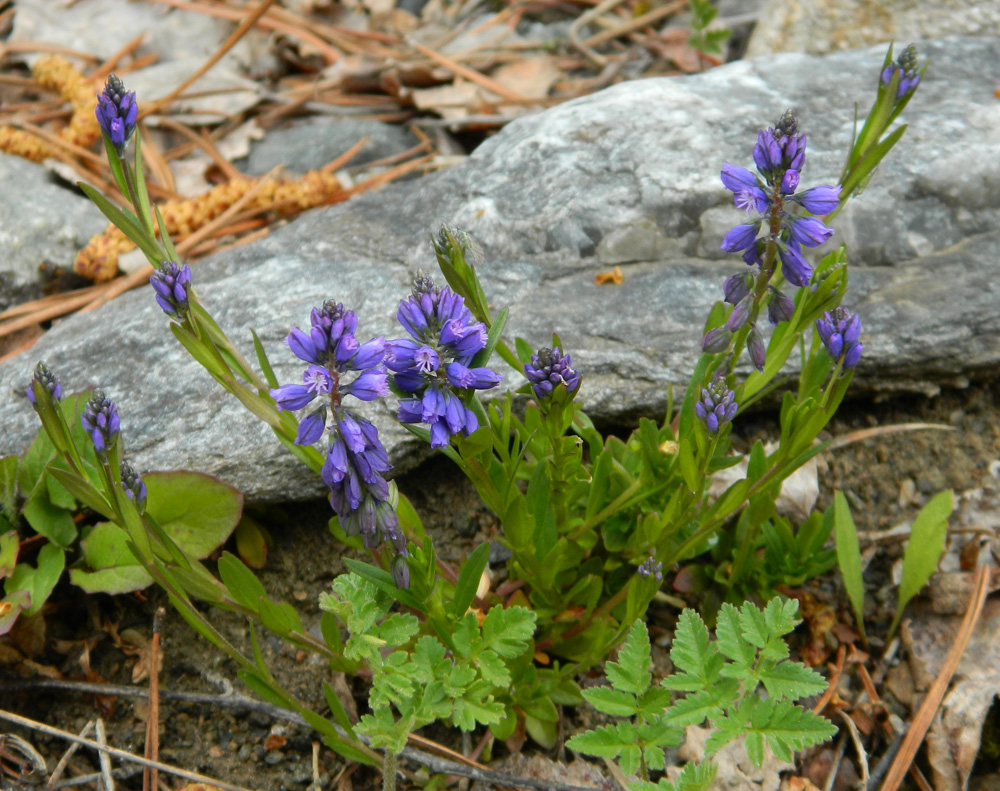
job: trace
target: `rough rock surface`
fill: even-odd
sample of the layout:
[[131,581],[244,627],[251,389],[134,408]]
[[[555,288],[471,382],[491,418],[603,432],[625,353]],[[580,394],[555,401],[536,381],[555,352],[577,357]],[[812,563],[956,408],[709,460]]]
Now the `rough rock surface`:
[[[257,328],[283,382],[297,380],[302,371],[280,341],[291,325],[306,323],[310,306],[332,296],[359,312],[362,334],[400,336],[391,319],[416,267],[434,268],[428,236],[444,221],[466,228],[483,246],[482,277],[494,305],[513,307],[509,330],[540,346],[557,329],[585,376],[581,401],[598,419],[621,420],[662,412],[667,384],[682,385],[698,354],[701,325],[725,278],[743,263],[718,251],[721,237],[741,217],[717,178],[722,161],[748,164],[757,129],[793,106],[810,141],[803,185],[835,182],[851,133],[856,99],[867,108],[884,51],[879,48],[824,57],[781,55],[731,64],[694,77],[631,82],[514,122],[453,169],[305,215],[264,239],[198,263],[195,274],[199,294],[224,327],[249,347],[248,327]],[[995,275],[1000,229],[1000,107],[992,95],[1000,79],[1000,41],[959,37],[921,45],[921,57],[932,56],[932,69],[904,116],[911,129],[864,193],[838,218],[837,229],[851,247],[851,292],[845,301],[863,316],[865,349],[853,392],[933,389],[943,383],[956,383],[1000,363],[1000,295]],[[28,353],[0,366],[0,388],[22,392],[36,359],[43,359],[61,375],[65,390],[100,384],[119,400],[129,451],[140,469],[195,468],[218,474],[246,491],[249,500],[295,499],[320,492],[314,479],[180,351],[148,292],[139,290],[100,310],[63,321]],[[0,454],[22,449],[35,426],[25,399],[13,396],[0,406]],[[394,460],[405,466],[417,446],[388,419],[390,403],[376,416]],[[595,287],[593,276],[608,265],[602,259],[619,261],[626,277],[620,286]]]
[[882,42],[895,41],[900,46],[925,39],[959,35],[1000,36],[1000,5],[992,0],[932,0],[928,3],[903,0],[768,0],[760,12],[747,49],[747,58],[779,52],[802,52],[812,54],[824,54],[869,46]]

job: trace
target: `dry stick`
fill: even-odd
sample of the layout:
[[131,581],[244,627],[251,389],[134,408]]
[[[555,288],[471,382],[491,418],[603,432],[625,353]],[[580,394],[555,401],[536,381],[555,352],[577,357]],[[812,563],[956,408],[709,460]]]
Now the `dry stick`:
[[139,132],[142,136],[142,155],[148,168],[152,172],[163,191],[172,193],[171,199],[183,199],[181,195],[176,192],[176,185],[173,175],[162,152],[148,133],[145,125],[139,124]]
[[156,102],[150,107],[144,109],[140,116],[140,119],[157,112],[172,102],[186,89],[199,79],[217,63],[250,29],[276,0],[262,0],[254,10],[246,16],[237,28],[208,60],[193,74],[174,89],[170,94]]
[[[260,28],[289,35],[319,50],[327,60],[329,65],[340,60],[342,54],[328,45],[324,40],[304,29],[276,20],[271,15],[266,15],[257,23]],[[244,15],[238,10],[215,6],[207,6],[199,3],[189,2],[182,0],[155,0],[159,2],[180,9],[199,12],[206,15],[236,21]]]
[[89,63],[97,63],[101,60],[93,54],[43,42],[29,41],[22,41],[18,42],[6,42],[0,46],[0,59],[9,54],[45,52],[64,55],[82,60]]
[[[535,101],[507,88],[479,72],[465,66],[448,57],[434,51],[411,38],[408,42],[415,50],[456,74],[503,98],[513,102],[528,103]],[[620,3],[623,0],[615,0]]]
[[603,14],[621,4],[625,0],[603,0],[598,5],[578,17],[571,25],[568,31],[570,42],[589,59],[598,65],[603,66],[608,63],[608,59],[593,50],[579,38],[579,31],[584,26]]
[[925,430],[937,430],[954,431],[958,429],[954,426],[944,424],[924,423],[912,423],[910,424],[898,424],[853,431],[832,441],[826,450],[837,449],[867,439],[906,431]]
[[[47,784],[48,789],[53,789],[61,776],[72,757],[79,748],[79,743],[73,741],[67,749],[50,775]],[[95,727],[95,720],[90,720],[81,731],[79,737],[86,737],[90,731]]]
[[[148,654],[149,694],[149,700],[146,728],[145,757],[153,761],[158,761],[159,705],[158,673],[160,632],[165,612],[164,607],[158,607],[154,614],[150,650]],[[155,768],[145,767],[143,773],[143,791],[156,791],[159,784],[158,772]]]
[[866,753],[856,724],[850,716],[842,709],[839,713],[845,723],[853,744],[862,769],[861,783],[867,786],[870,777],[867,752]]
[[104,791],[115,791],[115,785],[112,776],[112,772],[110,758],[107,752],[108,749],[104,724],[103,719],[99,717],[96,721],[96,737],[97,743],[100,749],[99,755],[99,759],[101,771],[101,784]]
[[126,56],[133,54],[136,49],[141,45],[145,37],[145,34],[141,34],[135,38],[107,59],[96,69],[89,75],[89,79],[96,81],[107,78],[110,74]]
[[842,643],[838,648],[837,659],[833,674],[830,679],[826,690],[821,698],[812,709],[814,714],[820,714],[826,707],[836,692],[836,688],[844,668],[846,653],[846,645]]
[[973,596],[954,642],[941,669],[927,693],[904,738],[902,746],[881,787],[881,791],[896,791],[915,756],[937,711],[981,614],[988,591],[990,574],[987,566],[980,565],[975,579]]
[[142,766],[154,766],[162,772],[197,782],[214,785],[226,791],[251,791],[246,788],[158,762],[151,761],[123,750],[107,746],[31,719],[0,709],[0,720],[5,720],[39,732],[77,742],[105,754]]
[[20,316],[32,314],[39,310],[62,303],[72,296],[81,296],[101,290],[104,286],[90,286],[71,292],[55,294],[13,306],[0,314],[0,321],[9,320]]
[[[67,299],[51,307],[46,308],[27,316],[4,323],[0,328],[0,338],[31,326],[69,313],[90,303],[94,298],[94,292],[88,288],[82,296],[76,296]],[[101,291],[107,290],[106,286],[100,286]]]
[[582,42],[585,47],[595,47],[624,35],[631,33],[653,24],[661,19],[674,13],[688,4],[688,0],[675,0],[675,2],[648,12],[621,25],[594,35]]

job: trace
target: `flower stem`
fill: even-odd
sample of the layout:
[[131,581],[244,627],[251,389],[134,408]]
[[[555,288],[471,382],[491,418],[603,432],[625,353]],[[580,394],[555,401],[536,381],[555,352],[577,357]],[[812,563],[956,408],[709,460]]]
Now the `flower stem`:
[[384,751],[383,766],[383,780],[382,787],[383,791],[396,791],[396,770],[397,756],[394,751],[387,747]]

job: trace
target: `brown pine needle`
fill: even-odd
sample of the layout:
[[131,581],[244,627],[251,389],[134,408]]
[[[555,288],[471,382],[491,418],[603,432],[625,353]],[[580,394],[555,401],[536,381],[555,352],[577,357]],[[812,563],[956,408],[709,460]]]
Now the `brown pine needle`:
[[458,76],[468,80],[493,93],[511,102],[524,103],[530,103],[534,101],[514,91],[507,88],[481,73],[463,65],[446,56],[434,51],[414,40],[407,42],[418,52],[451,71]]
[[940,705],[981,614],[988,593],[990,576],[988,567],[980,564],[974,583],[974,590],[967,611],[943,666],[932,684],[907,731],[899,751],[881,787],[881,791],[896,791],[909,768]]

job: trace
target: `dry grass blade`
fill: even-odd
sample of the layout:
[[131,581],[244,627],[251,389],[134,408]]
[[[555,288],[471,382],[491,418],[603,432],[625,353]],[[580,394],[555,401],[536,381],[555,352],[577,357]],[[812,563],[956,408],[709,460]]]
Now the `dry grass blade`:
[[75,742],[124,761],[144,766],[153,766],[163,773],[215,786],[226,791],[251,791],[243,787],[158,762],[154,762],[120,749],[100,745],[99,743],[7,711],[0,708],[0,719],[52,736]]
[[[151,645],[148,656],[149,692],[149,706],[146,727],[145,757],[154,762],[159,759],[159,689],[158,685],[160,633],[165,612],[164,607],[159,607],[155,612],[153,621]],[[144,767],[143,774],[143,791],[157,791],[159,784],[158,770],[154,767]]]
[[174,101],[180,95],[214,66],[250,29],[265,13],[276,0],[262,0],[255,9],[246,16],[237,28],[205,63],[188,78],[182,82],[165,97],[156,102],[151,106],[143,109],[139,118],[144,118],[157,112]]
[[674,2],[648,12],[621,25],[590,37],[583,42],[584,47],[591,48],[644,28],[680,10],[688,4],[688,0],[676,0]]
[[90,74],[90,78],[96,82],[100,80],[105,80],[114,70],[125,57],[132,55],[137,48],[141,45],[145,37],[145,34],[140,34],[115,53]]
[[462,77],[499,96],[510,101],[520,103],[529,103],[534,101],[501,85],[495,81],[479,72],[465,66],[448,57],[434,51],[416,41],[407,42],[419,53],[450,70],[458,76]]
[[943,699],[944,695],[980,617],[987,596],[990,576],[988,567],[980,564],[974,583],[974,590],[967,611],[943,666],[929,689],[905,736],[901,747],[881,787],[881,791],[896,791],[909,768]]
[[[101,293],[107,291],[110,284],[100,286],[90,287],[79,292],[70,292],[64,295],[60,295],[61,299],[53,302],[0,325],[0,338],[22,329],[68,314],[89,304]],[[39,303],[29,303],[13,310],[22,311],[31,305],[35,305]]]
[[851,444],[875,437],[885,436],[908,431],[929,430],[956,431],[956,427],[943,424],[923,423],[913,423],[909,424],[900,424],[870,428],[850,432],[844,436],[834,439],[827,450],[832,450],[844,447]]

